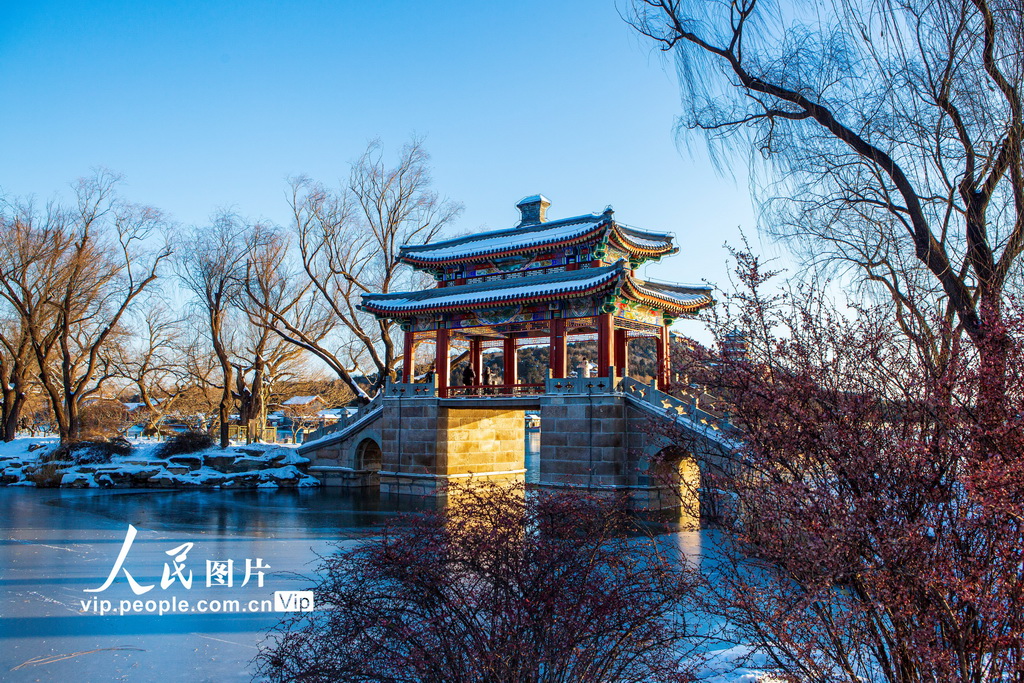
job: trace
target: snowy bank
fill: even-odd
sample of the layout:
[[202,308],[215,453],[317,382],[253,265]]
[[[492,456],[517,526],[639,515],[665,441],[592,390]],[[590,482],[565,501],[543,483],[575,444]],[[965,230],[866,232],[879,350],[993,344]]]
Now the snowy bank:
[[210,448],[192,453],[160,457],[161,442],[134,442],[127,455],[115,455],[102,462],[75,463],[69,460],[56,460],[52,457],[59,444],[56,439],[23,438],[0,444],[0,485],[84,488],[266,488],[319,486],[318,481],[304,471],[310,460],[297,454],[293,448],[264,444],[230,446],[226,449]]

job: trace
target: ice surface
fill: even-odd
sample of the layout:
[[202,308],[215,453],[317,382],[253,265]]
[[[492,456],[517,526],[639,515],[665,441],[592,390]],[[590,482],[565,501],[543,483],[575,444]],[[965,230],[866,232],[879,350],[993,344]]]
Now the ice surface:
[[[82,607],[81,601],[97,596],[114,601],[136,598],[122,573],[102,594],[82,591],[102,585],[120,549],[129,523],[139,530],[124,565],[140,584],[156,586],[141,598],[272,600],[274,591],[308,589],[310,582],[293,574],[311,575],[319,554],[330,552],[332,540],[358,538],[397,511],[376,499],[316,490],[217,490],[33,489],[0,487],[0,526],[5,540],[0,545],[0,680],[79,682],[116,681],[250,681],[250,662],[265,631],[284,615],[273,612],[101,616]],[[193,574],[193,585],[187,590],[177,581],[163,591],[159,585],[168,550],[187,542],[194,543],[184,564]],[[206,560],[234,559],[233,587],[206,587]],[[261,589],[253,583],[241,588],[246,560],[260,557],[270,566]],[[51,663],[24,664],[74,653],[84,653]]]

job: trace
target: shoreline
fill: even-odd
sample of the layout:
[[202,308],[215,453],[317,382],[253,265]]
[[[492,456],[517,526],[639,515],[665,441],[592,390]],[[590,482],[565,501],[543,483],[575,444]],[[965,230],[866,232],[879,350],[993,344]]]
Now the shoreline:
[[225,449],[211,448],[191,453],[161,457],[158,453],[164,442],[135,441],[128,455],[114,455],[101,462],[76,462],[72,460],[52,460],[48,458],[60,443],[54,438],[20,438],[0,445],[0,486],[22,486],[40,488],[84,488],[237,489],[319,487],[319,480],[307,473],[310,460],[297,454],[294,448],[273,444],[232,445]]

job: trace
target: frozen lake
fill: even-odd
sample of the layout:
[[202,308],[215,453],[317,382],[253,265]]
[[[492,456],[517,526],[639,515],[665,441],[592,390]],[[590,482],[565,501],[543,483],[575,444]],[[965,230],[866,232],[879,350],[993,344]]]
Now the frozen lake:
[[[0,681],[53,681],[178,680],[213,681],[250,680],[249,663],[265,630],[277,622],[280,612],[266,612],[98,615],[100,599],[117,606],[121,600],[186,601],[237,600],[246,611],[249,601],[272,601],[274,592],[304,589],[309,582],[294,575],[313,572],[318,554],[330,551],[332,541],[357,538],[400,510],[395,503],[382,503],[375,497],[320,490],[260,491],[111,490],[44,489],[0,487],[0,523],[5,527],[0,547]],[[154,586],[143,595],[135,595],[122,570],[111,585],[102,592],[84,592],[103,585],[123,545],[129,523],[139,529],[122,565],[141,587]],[[206,585],[207,561],[233,561],[233,585]],[[193,576],[188,589],[174,573],[175,559],[166,552],[192,542],[182,563],[181,577]],[[246,559],[266,565],[263,588],[258,587],[256,570],[243,588]],[[164,590],[160,583],[167,562],[171,581]],[[403,501],[402,511],[416,506]]]
[[[354,542],[390,517],[428,505],[422,501],[386,499],[367,493],[347,493],[337,490],[209,490],[45,489],[0,487],[0,524],[5,528],[0,545],[0,681],[250,681],[251,661],[264,634],[281,616],[271,605],[275,592],[307,589],[319,555],[330,552],[335,541]],[[665,539],[679,544],[688,555],[698,555],[708,532],[683,532]],[[231,560],[233,585],[207,585],[208,562],[224,562]],[[129,523],[138,530],[115,579],[104,591],[88,592],[103,587],[124,544]],[[161,604],[188,602],[190,612],[148,613],[145,602],[151,600],[157,612]],[[130,604],[127,614],[100,614],[104,599],[116,610],[124,600]],[[256,561],[265,566],[263,588],[257,586]],[[141,589],[153,587],[136,596],[126,577],[125,569]],[[254,571],[248,585],[242,586],[247,559]],[[219,601],[222,611],[214,613],[212,601]],[[206,613],[194,612],[206,600]],[[237,611],[223,602],[238,601]],[[191,571],[191,586],[182,584]],[[165,564],[169,581],[163,586]]]
[[[250,681],[250,663],[265,632],[282,616],[271,609],[274,592],[306,589],[319,554],[330,552],[333,541],[355,541],[391,516],[425,506],[409,499],[383,501],[374,495],[345,493],[335,490],[202,491],[193,490],[47,489],[0,487],[0,523],[5,527],[0,547],[0,681]],[[207,585],[208,562],[232,562],[233,585]],[[103,591],[88,592],[102,587],[124,545],[129,523],[138,530],[115,580]],[[147,613],[145,602],[151,599],[159,612],[160,601],[177,605],[185,600],[193,611],[206,600],[206,613]],[[675,538],[688,553],[699,554],[702,532],[683,532]],[[99,614],[103,599],[115,610],[122,602],[141,601],[139,614],[131,604],[128,614]],[[263,588],[257,586],[256,561],[265,566]],[[125,569],[141,589],[153,587],[136,596],[126,577]],[[242,587],[247,559],[254,570],[249,584]],[[238,601],[238,611],[223,602]],[[210,612],[217,603],[226,611]],[[191,586],[182,584],[191,571]],[[165,564],[169,581],[163,586]]]

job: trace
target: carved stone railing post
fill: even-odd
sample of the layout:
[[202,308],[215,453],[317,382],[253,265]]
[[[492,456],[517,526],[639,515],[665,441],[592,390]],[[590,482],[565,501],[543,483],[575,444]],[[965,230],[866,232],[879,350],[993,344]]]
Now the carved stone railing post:
[[731,427],[726,417],[719,417],[701,409],[697,406],[696,401],[683,401],[678,398],[642,383],[632,378],[627,377],[622,379],[619,388],[620,392],[648,404],[663,413],[670,418],[684,417],[718,431]]

